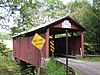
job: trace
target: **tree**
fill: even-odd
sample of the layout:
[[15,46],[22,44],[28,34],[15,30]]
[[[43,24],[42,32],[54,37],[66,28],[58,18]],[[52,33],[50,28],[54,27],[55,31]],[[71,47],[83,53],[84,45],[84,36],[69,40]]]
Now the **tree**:
[[33,0],[1,0],[0,3],[0,9],[4,10],[2,12],[1,10],[0,16],[1,14],[0,22],[1,26],[4,26],[10,22],[10,20],[13,20],[14,23],[18,25],[17,26],[13,26],[14,28],[15,29],[11,28],[12,30],[12,32],[16,33],[14,32],[18,33],[25,30],[30,28],[36,24],[34,23],[33,22],[33,16],[39,13],[37,12],[39,11],[38,8],[41,7],[41,3],[40,2],[36,0],[33,2]]
[[95,40],[97,52],[99,52],[100,54],[100,25],[99,27],[100,23],[99,25],[100,19],[100,1],[98,0],[93,0],[93,5],[92,9],[94,13],[94,17],[92,19],[92,24],[94,25],[95,31]]
[[47,14],[47,16],[51,16],[49,17],[54,18],[56,19],[67,14],[66,9],[66,5],[63,4],[61,0],[46,0],[45,3],[46,3],[46,7],[47,7],[45,11]]
[[5,51],[7,49],[5,44],[4,44],[2,40],[0,43],[0,54],[1,52],[4,56],[4,52],[2,51]]
[[[26,30],[26,31],[34,26],[35,26],[46,23],[46,22],[51,21],[66,14],[66,11],[63,10],[67,8],[66,7],[62,2],[63,1],[57,0],[45,0],[47,1],[43,0],[44,1],[38,0],[1,0],[0,3],[1,6],[0,7],[6,10],[7,14],[4,15],[6,16],[1,16],[2,20],[5,21],[9,21],[11,20],[10,17],[12,17],[14,21],[13,27],[11,28],[12,32],[13,35],[21,32]],[[6,22],[2,22],[4,23]]]
[[0,40],[11,40],[11,36],[7,33],[0,33]]
[[93,4],[91,4],[87,1],[86,0],[82,1],[84,0],[80,1],[76,0],[76,1],[69,4],[68,7],[70,8],[67,9],[71,16],[86,28],[85,37],[85,42],[91,44],[92,44],[93,48],[95,48],[96,51],[100,51],[100,50],[97,49],[100,49],[100,33],[99,35],[100,31],[100,27],[99,25],[100,17],[99,19],[100,15],[100,12],[99,14],[100,8],[99,9],[100,4],[99,6],[99,0],[93,0]]

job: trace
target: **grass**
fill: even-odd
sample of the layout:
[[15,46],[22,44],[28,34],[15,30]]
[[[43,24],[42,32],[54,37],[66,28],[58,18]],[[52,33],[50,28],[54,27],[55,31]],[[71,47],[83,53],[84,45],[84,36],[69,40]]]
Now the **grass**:
[[74,68],[76,72],[76,75],[82,75],[81,71],[75,67]]
[[66,75],[66,69],[65,71],[64,66],[61,65],[54,60],[50,60],[47,65],[47,75]]
[[80,57],[82,58],[78,58],[78,60],[90,61],[95,62],[100,62],[100,57]]
[[[20,75],[23,73],[20,71],[20,67],[9,57],[3,56],[0,52],[0,75]],[[51,61],[51,59],[48,63],[48,64],[45,70],[45,73],[41,74],[44,75],[66,75],[66,73],[64,68],[65,67],[58,64],[57,63],[55,60]],[[23,74],[25,75],[25,73]],[[28,75],[30,75],[29,73]],[[27,75],[27,74],[26,73],[26,75]]]
[[[48,63],[46,67],[47,68],[43,70],[41,74],[42,75],[66,75],[66,69],[64,65],[59,63],[55,60],[53,59],[52,61],[51,58],[48,62]],[[69,68],[68,72],[69,74],[67,75],[73,75],[72,70],[71,72],[71,68]]]
[[9,57],[3,56],[0,52],[0,75],[21,75],[20,71],[18,67],[18,65],[16,65],[16,63]]
[[[21,69],[20,68],[10,57],[2,56],[1,52],[0,54],[0,75],[22,75]],[[66,75],[66,71],[64,67],[65,66],[63,66],[60,64],[56,62],[58,61],[54,60],[50,60],[47,65],[45,71],[44,69],[44,73],[40,75]],[[26,74],[27,75],[25,72],[24,75]],[[29,73],[28,75],[30,75]]]

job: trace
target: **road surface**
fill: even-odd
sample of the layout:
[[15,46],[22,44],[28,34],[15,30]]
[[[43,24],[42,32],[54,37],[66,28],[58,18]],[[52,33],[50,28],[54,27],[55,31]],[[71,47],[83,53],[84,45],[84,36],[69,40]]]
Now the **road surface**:
[[[100,62],[94,62],[84,61],[72,59],[68,59],[68,62],[69,66],[74,67],[72,68],[77,69],[75,70],[80,72],[80,75],[100,75]],[[60,58],[57,60],[64,62],[62,63],[66,64],[66,59],[64,58]]]

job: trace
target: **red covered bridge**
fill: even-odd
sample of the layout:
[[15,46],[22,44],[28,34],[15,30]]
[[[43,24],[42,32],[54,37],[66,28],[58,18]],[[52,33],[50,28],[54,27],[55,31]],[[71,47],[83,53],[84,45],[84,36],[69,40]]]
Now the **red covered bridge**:
[[[66,54],[66,30],[68,30],[68,54],[71,55],[76,55],[81,53],[80,50],[80,49],[83,50],[82,52],[84,55],[84,33],[85,29],[79,24],[70,17],[68,16],[66,16],[62,18],[47,24],[41,25],[37,27],[26,32],[22,32],[22,33],[13,37],[13,54],[16,60],[23,61],[24,61],[33,65],[34,66],[39,67],[41,62],[41,55],[40,50],[35,47],[31,42],[36,32],[37,33],[40,35],[46,40],[44,44],[42,49],[43,55],[46,59],[47,58],[51,56],[50,44],[50,40],[54,40],[54,50],[55,48],[54,55],[55,57],[60,56],[65,56]],[[23,38],[21,37],[24,36]]]

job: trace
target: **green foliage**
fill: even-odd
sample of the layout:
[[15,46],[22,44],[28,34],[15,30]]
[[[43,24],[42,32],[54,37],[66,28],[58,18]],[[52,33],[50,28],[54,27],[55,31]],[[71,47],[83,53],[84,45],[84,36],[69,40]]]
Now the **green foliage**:
[[35,75],[35,67],[32,66],[34,65],[28,64],[22,66],[21,64],[20,66],[21,70],[20,68],[21,72],[21,75]]
[[[20,8],[18,10],[20,12],[20,15],[19,18],[16,19],[15,21],[17,20],[18,22],[17,24],[18,26],[17,27],[13,27],[11,28],[13,35],[22,32],[22,31],[26,31],[34,26],[37,25],[36,22],[33,22],[35,20],[33,19],[34,16],[37,15],[37,13],[40,6],[41,6],[41,3],[39,1],[35,0],[34,2],[31,0],[22,1],[20,0],[21,2],[20,3],[17,3],[17,6],[20,6]],[[16,0],[15,0],[16,1]],[[16,2],[15,2],[16,3]],[[15,4],[14,5],[15,5]]]
[[93,2],[93,6],[91,6],[86,10],[84,16],[83,14],[82,22],[85,26],[87,28],[87,32],[85,34],[85,41],[94,45],[96,45],[94,47],[98,54],[99,53],[100,55],[100,33],[99,35],[100,31],[100,27],[99,25],[100,17],[99,19],[100,13],[99,14],[100,10],[99,7],[96,6],[99,6],[98,1],[94,1],[96,2]]
[[90,5],[87,0],[81,0],[83,1],[77,0],[79,1],[75,0],[77,1],[72,2],[67,5],[67,10],[72,17],[81,24],[83,25],[81,21],[82,18],[85,13],[86,15],[85,11],[87,10],[89,9],[87,9]]
[[[21,67],[15,63],[13,59],[9,57],[3,56],[2,55],[0,52],[0,75],[35,75],[33,74],[34,68],[31,68],[34,66],[28,65],[24,65],[24,67],[26,66],[28,67],[23,70],[22,69],[22,67]],[[21,64],[21,66],[22,66],[22,65]]]
[[16,63],[11,59],[13,58],[2,56],[1,52],[0,54],[0,75],[21,75],[20,71],[20,67],[19,69],[18,65],[16,65]]
[[[9,11],[8,15],[9,14],[10,16],[9,17],[13,17],[14,21],[17,26],[12,25],[14,26],[11,28],[12,35],[15,35],[23,31],[26,31],[35,26],[46,23],[46,22],[51,21],[52,18],[53,20],[65,15],[66,15],[67,12],[65,11],[66,9],[66,5],[63,4],[62,1],[58,0],[41,0],[43,1],[39,0],[33,0],[35,1],[31,0],[3,0],[5,1],[1,0],[0,3],[1,4],[3,4],[6,9],[6,6],[10,8]],[[18,15],[15,13],[19,13]],[[6,18],[7,18],[7,17],[3,17]]]
[[7,49],[6,46],[3,42],[2,40],[0,43],[0,53],[4,54],[3,53],[3,51],[5,51]]
[[46,6],[47,8],[45,12],[47,13],[47,15],[53,18],[57,18],[63,16],[67,13],[65,10],[66,9],[66,5],[63,4],[61,0],[46,0],[48,1],[44,1],[46,2]]
[[66,70],[65,72],[64,66],[59,65],[55,60],[50,60],[47,65],[47,75],[66,75]]
[[95,54],[95,49],[93,44],[85,43],[84,45],[86,55],[87,54]]
[[92,57],[84,57],[77,59],[80,60],[89,61],[96,62],[100,62],[100,57],[94,57],[96,56]]
[[[50,59],[47,65],[46,70],[46,75],[66,75],[66,69],[63,64],[61,64],[55,60]],[[74,70],[72,68],[68,67],[68,75],[74,75]]]
[[11,38],[10,34],[6,33],[0,33],[0,39],[5,40],[10,40]]
[[5,22],[7,20],[8,23],[10,20],[9,18],[12,17],[13,19],[13,20],[17,26],[13,26],[11,29],[11,30],[14,36],[14,32],[16,34],[21,32],[24,31],[25,31],[31,28],[36,25],[37,25],[36,22],[32,22],[34,21],[33,17],[39,13],[39,9],[41,6],[41,2],[40,2],[37,0],[32,1],[34,0],[0,0],[0,8],[5,9],[3,10],[8,11],[6,13],[2,13],[2,11],[0,14],[6,15],[5,17],[4,15]]
[[[97,52],[98,53],[100,53],[100,33],[99,35],[100,31],[100,26],[99,25],[100,17],[99,19],[100,15],[100,11],[99,6],[100,8],[99,0],[93,0],[93,4],[90,4],[87,0],[83,0],[81,1],[77,0],[68,4],[68,9],[67,9],[71,16],[86,28],[85,37],[85,42],[91,44],[92,44],[92,45],[95,49]],[[92,48],[91,50],[93,50]]]

